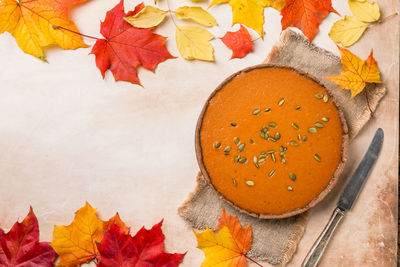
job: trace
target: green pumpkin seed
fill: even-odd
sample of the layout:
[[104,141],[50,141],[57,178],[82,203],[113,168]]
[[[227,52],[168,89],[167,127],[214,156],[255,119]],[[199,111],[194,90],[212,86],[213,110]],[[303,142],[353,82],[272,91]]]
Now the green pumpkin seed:
[[254,181],[250,180],[247,180],[246,183],[247,185],[252,187],[253,186],[255,185]]
[[275,142],[279,141],[278,140],[272,137],[269,137],[268,140]]
[[259,158],[262,159],[264,159],[268,156],[265,154],[260,154]]
[[286,163],[286,159],[284,157],[283,159],[282,157],[281,162],[285,164]]
[[253,110],[252,114],[254,115],[258,115],[261,111],[258,107],[257,109]]
[[298,136],[298,141],[301,141],[302,139],[301,135],[299,133],[298,135],[297,138]]
[[323,97],[323,101],[326,103],[327,103],[329,99],[328,95],[324,95]]
[[302,139],[304,143],[305,142],[307,141],[307,136],[305,134]]
[[254,143],[253,139],[249,139],[249,141],[251,144],[255,144]]
[[322,117],[322,121],[327,122],[329,121],[329,118],[327,117]]
[[262,131],[265,133],[267,133],[269,129],[268,128],[267,126],[263,126]]
[[289,191],[293,191],[293,188],[291,186],[287,186],[287,190]]
[[239,162],[240,156],[241,155],[237,155],[234,159],[234,162],[237,163]]
[[271,108],[267,108],[263,111],[268,112],[272,111],[271,110]]
[[301,108],[301,107],[297,105],[295,108],[295,110],[300,110]]
[[314,156],[315,160],[318,160],[316,161],[321,162],[321,157],[317,154],[312,155]]
[[271,158],[273,162],[276,162],[275,154],[271,154]]
[[261,159],[261,157],[258,161],[258,163],[262,163],[265,162],[265,159]]
[[278,103],[278,106],[282,106],[284,104],[285,100],[283,97]]
[[294,129],[299,130],[299,126],[296,124],[292,122],[291,125]]
[[220,148],[221,144],[219,141],[216,141],[214,144],[215,149],[216,148]]
[[235,178],[232,178],[232,181],[235,186],[237,186],[237,182]]
[[284,152],[284,147],[282,146],[280,146],[280,151],[283,152]]
[[234,127],[238,126],[237,125],[237,123],[233,122],[231,122],[230,125]]
[[315,126],[319,128],[323,128],[324,126],[322,123],[318,122],[314,124],[316,125]]
[[265,139],[265,134],[261,129],[260,134],[261,138]]
[[240,141],[238,137],[234,137],[234,141],[237,146],[240,142]]
[[294,173],[290,173],[289,176],[292,181],[296,181],[297,178],[295,174]]
[[266,152],[268,153],[266,154],[273,154],[277,152],[274,150],[270,150]]
[[279,132],[276,132],[274,138],[275,140],[279,140],[281,136]]
[[225,155],[229,154],[229,153],[231,149],[231,147],[230,146],[226,146],[224,150],[224,153]]
[[318,99],[322,99],[324,97],[323,94],[319,93],[318,93],[314,96]]
[[277,127],[277,124],[274,122],[269,122],[268,125],[269,126],[273,128]]
[[253,156],[253,162],[256,163],[258,162],[258,160],[257,156]]
[[245,149],[245,143],[243,143],[238,146],[238,151],[241,152]]
[[271,177],[275,174],[275,170],[272,170],[270,171],[268,176]]
[[239,163],[246,163],[247,162],[247,158],[243,157],[239,159]]
[[314,133],[312,134],[317,133],[317,129],[314,127],[310,127],[309,129],[308,127],[308,132],[310,133]]
[[293,146],[298,146],[298,143],[295,141],[290,141],[289,144]]

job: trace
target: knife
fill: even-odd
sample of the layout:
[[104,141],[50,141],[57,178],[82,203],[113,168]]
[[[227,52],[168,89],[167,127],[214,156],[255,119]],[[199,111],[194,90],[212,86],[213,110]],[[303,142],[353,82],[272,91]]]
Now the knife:
[[376,132],[372,141],[368,148],[368,149],[362,160],[350,179],[340,197],[336,207],[328,223],[321,234],[316,241],[303,262],[302,267],[315,267],[321,258],[327,245],[337,226],[345,214],[345,211],[351,209],[357,197],[377,158],[382,147],[384,134],[383,130],[380,127]]

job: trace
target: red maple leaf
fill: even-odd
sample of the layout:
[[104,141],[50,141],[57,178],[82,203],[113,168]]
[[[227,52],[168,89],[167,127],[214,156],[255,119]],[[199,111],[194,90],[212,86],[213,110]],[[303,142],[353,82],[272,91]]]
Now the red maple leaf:
[[286,4],[281,11],[282,19],[281,18],[282,31],[291,26],[299,28],[310,41],[314,38],[318,31],[319,25],[324,18],[331,12],[333,12],[339,15],[339,13],[332,7],[331,0],[285,0]]
[[101,243],[97,245],[99,252],[99,262],[96,266],[103,267],[127,267],[142,266],[173,267],[178,266],[182,260],[185,254],[174,253],[176,254],[165,253],[163,250],[163,243],[165,238],[161,229],[162,221],[155,225],[149,230],[148,230],[143,227],[133,238],[130,234],[125,234],[116,224],[112,224],[109,230],[105,234]]
[[106,38],[97,40],[91,52],[96,56],[96,65],[100,70],[104,79],[105,72],[110,69],[114,76],[115,80],[120,80],[138,84],[140,83],[137,73],[137,68],[141,65],[145,68],[153,72],[158,64],[168,59],[173,57],[168,51],[166,47],[166,37],[153,33],[151,29],[136,28],[132,26],[123,19],[126,16],[133,16],[145,7],[140,3],[134,10],[125,14],[123,0],[113,8],[107,12],[105,20],[101,24],[101,34]]
[[240,29],[238,31],[234,32],[228,32],[221,38],[220,38],[225,45],[233,51],[231,59],[236,58],[242,58],[248,54],[248,53],[253,51],[253,45],[250,34],[249,33],[247,29],[242,25],[240,25]]
[[53,263],[57,256],[57,255],[49,244],[48,242],[39,242],[39,228],[37,219],[33,212],[31,207],[28,214],[21,223],[16,222],[8,233],[4,233],[4,231],[0,228],[0,266],[4,267],[8,266],[17,267],[31,267],[29,266],[42,267],[53,266]]

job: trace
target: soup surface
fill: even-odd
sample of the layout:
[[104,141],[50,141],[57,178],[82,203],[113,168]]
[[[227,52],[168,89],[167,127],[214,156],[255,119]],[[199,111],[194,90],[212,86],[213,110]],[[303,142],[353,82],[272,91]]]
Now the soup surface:
[[210,99],[201,123],[199,137],[203,165],[214,187],[228,200],[245,210],[259,214],[279,214],[306,206],[326,188],[334,174],[341,160],[343,130],[337,108],[327,94],[324,88],[314,81],[290,69],[273,67],[254,69],[240,74],[228,82]]

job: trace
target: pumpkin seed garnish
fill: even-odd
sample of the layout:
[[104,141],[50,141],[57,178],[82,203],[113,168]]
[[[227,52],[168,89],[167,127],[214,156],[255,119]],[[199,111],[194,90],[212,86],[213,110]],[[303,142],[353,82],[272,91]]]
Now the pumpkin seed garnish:
[[251,144],[255,144],[254,143],[253,139],[249,139],[249,141]]
[[240,141],[238,137],[234,137],[234,141],[237,146],[240,142]]
[[274,122],[269,122],[268,125],[269,126],[273,128],[274,128],[278,125]]
[[246,163],[247,162],[247,158],[243,157],[239,159],[239,163]]
[[280,146],[280,151],[283,152],[284,152],[284,147],[282,146]]
[[241,155],[237,155],[234,159],[234,162],[237,163],[238,163],[241,157],[239,156]]
[[261,138],[265,139],[265,134],[261,129],[260,134]]
[[297,138],[298,136],[298,141],[301,141],[302,139],[301,135],[299,133],[298,135]]
[[257,169],[258,168],[259,170],[258,160],[257,156],[253,156],[253,161]]
[[237,125],[237,123],[233,122],[231,122],[230,125],[234,127],[238,126]]
[[285,164],[286,163],[286,159],[284,157],[283,159],[282,157],[281,162]]
[[290,173],[289,176],[292,181],[296,181],[297,178],[295,174],[294,173]]
[[324,97],[323,94],[319,93],[315,94],[315,97],[318,99],[322,99]]
[[235,178],[232,178],[232,181],[235,186],[237,186],[237,182]]
[[283,157],[285,156],[285,152],[280,152],[280,156]]
[[304,135],[302,140],[304,141],[302,142],[306,142],[307,141],[307,137],[308,136]]
[[258,161],[258,163],[262,163],[265,162],[265,158],[261,159],[261,157]]
[[255,185],[254,181],[250,180],[247,180],[246,183],[247,185],[252,187],[253,186]]
[[271,110],[271,108],[267,108],[263,111],[268,112],[272,111]]
[[282,106],[284,104],[285,100],[283,97],[278,103],[278,106]]
[[275,174],[275,170],[272,170],[270,171],[268,176],[271,177]]
[[294,129],[299,130],[299,126],[296,124],[292,122],[291,125]]
[[312,155],[314,156],[315,160],[318,160],[316,161],[321,162],[321,157],[317,154]]
[[298,104],[295,108],[295,110],[300,110],[301,108]]
[[243,143],[238,146],[238,151],[241,152],[243,151],[245,147],[245,143]]
[[266,154],[273,154],[277,152],[274,150],[270,150],[266,152],[268,153]]
[[216,141],[214,144],[215,149],[216,148],[220,148],[221,144],[219,141]]
[[289,191],[293,191],[293,188],[291,186],[287,186],[287,190]]
[[324,126],[322,123],[318,122],[314,124],[316,125],[315,126],[319,128],[323,128]]
[[265,159],[267,156],[268,155],[264,152],[262,152],[259,157],[261,159]]
[[293,146],[298,146],[298,143],[295,141],[290,141],[289,144]]
[[275,140],[279,140],[281,136],[279,132],[276,132],[274,138]]
[[328,95],[324,95],[323,97],[323,101],[326,103],[327,103],[329,99]]
[[227,155],[228,155],[231,149],[231,147],[230,146],[226,146],[224,150],[224,154]]
[[274,142],[277,142],[278,140],[272,137],[269,137],[268,140],[270,140]]
[[310,127],[309,129],[308,127],[308,132],[310,133],[314,133],[312,134],[317,133],[317,129],[314,127]]
[[275,153],[271,154],[271,158],[273,162],[276,162],[275,154],[273,154]]
[[258,107],[257,109],[253,110],[252,114],[254,115],[258,115],[261,111]]
[[267,133],[269,129],[268,128],[267,126],[263,126],[262,131],[265,133]]
[[325,122],[328,122],[329,120],[329,118],[327,117],[322,117],[322,119],[321,120]]

